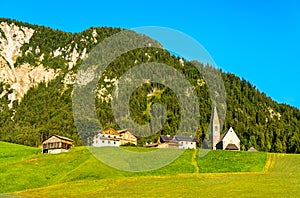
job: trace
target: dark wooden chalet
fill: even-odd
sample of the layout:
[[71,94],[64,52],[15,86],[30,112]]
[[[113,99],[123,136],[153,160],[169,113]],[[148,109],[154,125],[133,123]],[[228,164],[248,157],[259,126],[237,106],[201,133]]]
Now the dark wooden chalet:
[[69,139],[69,138],[57,135],[52,135],[52,136],[45,140],[42,144],[43,149],[43,153],[55,154],[56,153],[66,152],[72,147],[73,141],[74,140]]

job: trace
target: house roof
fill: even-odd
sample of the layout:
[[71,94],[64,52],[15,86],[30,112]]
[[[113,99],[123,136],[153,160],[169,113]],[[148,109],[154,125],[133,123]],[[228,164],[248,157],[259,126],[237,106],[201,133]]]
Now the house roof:
[[170,142],[173,138],[167,135],[168,136],[160,136],[161,140],[164,142]]
[[197,141],[196,138],[189,136],[177,136],[175,135],[173,139],[177,141],[183,141],[196,142]]
[[108,134],[117,135],[121,135],[119,133],[112,128],[110,128],[108,129],[103,131],[103,134]]
[[126,129],[123,129],[121,130],[117,130],[118,133],[123,133],[130,130]]
[[73,142],[73,140],[69,138],[63,136],[55,135],[51,135],[50,137],[43,141],[44,142],[48,140],[49,139],[54,136],[60,139],[65,140],[72,142]]
[[179,136],[175,135],[174,137],[168,136],[160,136],[161,140],[164,142],[173,142],[184,141],[195,142],[197,141],[196,138],[189,136]]
[[121,134],[127,132],[129,132],[136,137],[139,138],[139,136],[135,134],[131,131],[127,129],[124,129],[116,131]]
[[69,138],[63,136],[55,135],[57,137],[61,139],[67,140],[73,142],[73,140]]

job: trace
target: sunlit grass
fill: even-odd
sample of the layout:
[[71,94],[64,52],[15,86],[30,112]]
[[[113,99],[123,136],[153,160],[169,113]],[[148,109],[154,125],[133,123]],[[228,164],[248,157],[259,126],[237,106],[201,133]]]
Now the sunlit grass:
[[233,151],[228,151],[217,150],[208,152],[208,154],[203,157],[198,157],[196,158],[199,168],[199,172],[204,173],[227,172],[260,172],[264,170],[265,165],[267,158],[267,153],[261,152],[253,152],[239,151],[241,152]]
[[300,194],[300,155],[288,155],[280,156],[276,154],[274,165],[270,168],[270,172],[254,173],[212,173],[186,174],[159,176],[144,176],[124,178],[120,178],[97,180],[87,180],[75,181],[68,183],[20,192],[17,194],[28,196],[57,197],[55,196],[74,197],[216,197],[220,196],[225,197],[295,197]]
[[[115,169],[103,163],[94,157],[86,147],[79,147],[73,148],[67,153],[51,155],[47,154],[41,154],[40,149],[4,143],[6,147],[2,152],[3,159],[14,154],[13,148],[17,147],[21,150],[16,153],[30,151],[26,158],[17,155],[13,158],[8,157],[12,163],[4,163],[0,164],[0,193],[10,193],[18,191],[21,195],[37,197],[51,197],[68,196],[72,197],[76,196],[83,197],[129,197],[152,196],[156,197],[157,193],[164,197],[191,196],[198,197],[199,193],[209,196],[213,196],[214,192],[219,193],[224,190],[223,186],[232,187],[230,183],[235,183],[237,186],[232,195],[237,195],[237,192],[242,191],[242,187],[246,189],[252,179],[263,185],[265,181],[271,178],[270,186],[275,185],[275,181],[285,179],[277,167],[292,166],[292,158],[294,157],[299,160],[297,155],[292,155],[291,160],[285,159],[291,155],[277,156],[276,158],[277,166],[272,166],[272,161],[268,160],[268,170],[271,170],[270,174],[264,171],[266,165],[267,153],[256,153],[225,151],[212,151],[202,158],[198,156],[194,159],[194,150],[187,150],[180,156],[170,164],[159,169],[145,172],[128,172]],[[298,187],[299,170],[296,168],[287,170],[284,172],[292,171],[294,175],[298,175],[291,180]],[[123,148],[135,152],[146,152],[154,149],[134,147]],[[196,166],[198,166],[200,174],[196,173]],[[270,175],[277,175],[278,179]],[[217,173],[219,172],[231,172],[229,173]],[[285,163],[280,160],[286,161]]]
[[30,147],[22,145],[14,144],[9,143],[0,141],[0,166],[8,164],[25,159],[31,156],[41,153],[41,149],[37,148]]

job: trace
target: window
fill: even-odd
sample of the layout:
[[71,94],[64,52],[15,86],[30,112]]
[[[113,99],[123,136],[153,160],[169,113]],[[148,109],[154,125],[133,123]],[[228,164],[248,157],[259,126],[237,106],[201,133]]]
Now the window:
[[113,137],[116,138],[116,136]]
[[110,138],[110,135],[108,135],[108,138]]
[[215,131],[218,131],[218,126],[215,126]]
[[115,144],[116,144],[115,140],[114,143]]
[[104,141],[103,139],[102,143],[106,142]]
[[108,144],[110,144],[110,141],[108,141]]

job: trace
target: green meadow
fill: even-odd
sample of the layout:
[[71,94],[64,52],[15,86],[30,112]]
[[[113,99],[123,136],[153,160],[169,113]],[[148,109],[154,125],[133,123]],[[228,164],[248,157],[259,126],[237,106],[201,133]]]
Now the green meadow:
[[[68,153],[64,153],[52,155],[42,154],[40,149],[2,142],[0,142],[0,194],[17,195],[28,197],[141,197],[145,196],[156,197],[229,197],[235,196],[254,197],[270,196],[275,197],[297,197],[300,193],[300,155],[279,154],[226,151],[210,151],[203,157],[199,157],[198,150],[187,150],[178,158],[167,166],[156,170],[145,172],[128,172],[115,169],[108,166],[98,160],[84,147],[74,147]],[[145,148],[128,147],[130,151],[141,152],[150,151]]]

